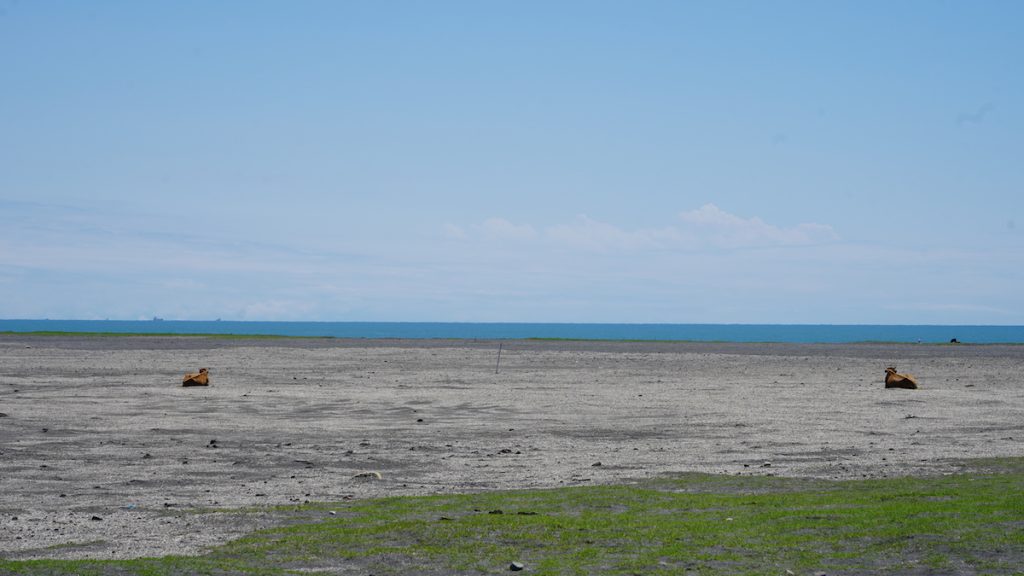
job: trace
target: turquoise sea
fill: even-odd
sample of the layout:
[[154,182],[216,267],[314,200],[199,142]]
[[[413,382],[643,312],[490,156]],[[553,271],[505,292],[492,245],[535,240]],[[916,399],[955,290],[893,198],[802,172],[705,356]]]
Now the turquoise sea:
[[0,320],[0,332],[34,332],[38,331],[185,334],[226,334],[304,336],[347,338],[398,338],[513,339],[546,338],[606,340],[650,340],[817,343],[886,342],[944,343],[954,338],[963,343],[1024,343],[1024,326],[882,325],[782,325],[760,324],[596,324],[539,323],[339,322],[182,321],[170,320],[130,321],[102,320]]

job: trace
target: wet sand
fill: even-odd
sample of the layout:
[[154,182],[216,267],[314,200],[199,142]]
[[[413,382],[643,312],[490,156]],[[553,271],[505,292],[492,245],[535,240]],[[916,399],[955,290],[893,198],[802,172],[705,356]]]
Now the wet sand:
[[[1024,345],[819,345],[699,343],[503,342],[497,374],[498,342],[304,339],[235,340],[183,337],[45,337],[0,335],[0,526],[0,558],[108,558],[194,553],[272,521],[268,514],[194,513],[202,509],[248,507],[381,496],[618,483],[684,471],[817,477],[838,479],[951,473],[967,458],[1024,455]],[[891,364],[920,378],[921,390],[883,390],[883,370]],[[209,366],[211,387],[181,388],[182,374]],[[379,472],[381,479],[358,477],[365,472]]]

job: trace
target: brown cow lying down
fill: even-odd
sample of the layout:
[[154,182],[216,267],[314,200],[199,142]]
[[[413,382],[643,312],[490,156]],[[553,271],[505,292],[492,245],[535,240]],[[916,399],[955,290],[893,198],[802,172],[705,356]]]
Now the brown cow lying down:
[[186,387],[195,386],[205,386],[209,385],[208,368],[200,368],[199,373],[188,373],[183,377],[182,386]]
[[898,374],[895,367],[890,367],[886,369],[885,384],[885,388],[917,389],[918,385],[916,380],[912,375],[906,374]]

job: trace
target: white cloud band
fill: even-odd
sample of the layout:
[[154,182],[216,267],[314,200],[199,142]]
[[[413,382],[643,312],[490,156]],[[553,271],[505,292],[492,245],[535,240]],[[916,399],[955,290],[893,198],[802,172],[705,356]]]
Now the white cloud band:
[[445,236],[451,239],[472,241],[541,242],[555,247],[596,252],[627,252],[653,250],[733,249],[816,245],[839,241],[839,236],[830,225],[811,223],[804,223],[788,228],[769,224],[757,217],[743,218],[722,210],[713,204],[706,204],[700,208],[679,214],[678,223],[660,228],[645,228],[629,230],[582,215],[570,222],[547,227],[539,230],[530,224],[517,224],[501,218],[491,218],[466,230],[449,225]]

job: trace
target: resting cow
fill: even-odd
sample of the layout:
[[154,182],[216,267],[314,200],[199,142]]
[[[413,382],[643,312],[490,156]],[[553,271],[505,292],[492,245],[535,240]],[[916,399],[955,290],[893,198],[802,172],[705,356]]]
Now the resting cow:
[[208,368],[200,368],[199,373],[188,373],[183,377],[182,386],[186,387],[195,386],[205,386],[209,385]]
[[886,369],[885,384],[885,388],[917,389],[918,385],[916,380],[912,375],[906,374],[898,374],[895,367],[889,367]]

